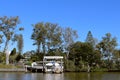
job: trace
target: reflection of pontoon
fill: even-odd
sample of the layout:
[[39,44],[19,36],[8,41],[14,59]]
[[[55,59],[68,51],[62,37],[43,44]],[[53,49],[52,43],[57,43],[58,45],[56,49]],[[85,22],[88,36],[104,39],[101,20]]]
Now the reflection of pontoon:
[[43,61],[43,68],[44,72],[50,72],[59,73],[63,72],[63,60],[62,62],[63,56],[44,56]]

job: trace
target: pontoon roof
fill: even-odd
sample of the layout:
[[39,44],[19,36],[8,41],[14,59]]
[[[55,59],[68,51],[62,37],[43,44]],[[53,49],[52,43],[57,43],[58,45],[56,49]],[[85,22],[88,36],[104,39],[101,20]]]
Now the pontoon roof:
[[44,56],[44,59],[63,59],[63,56]]

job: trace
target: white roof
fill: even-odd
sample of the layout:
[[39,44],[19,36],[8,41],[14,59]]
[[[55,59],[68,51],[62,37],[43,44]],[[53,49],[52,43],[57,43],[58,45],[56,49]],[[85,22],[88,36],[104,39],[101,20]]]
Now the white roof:
[[63,56],[44,56],[44,59],[63,59]]

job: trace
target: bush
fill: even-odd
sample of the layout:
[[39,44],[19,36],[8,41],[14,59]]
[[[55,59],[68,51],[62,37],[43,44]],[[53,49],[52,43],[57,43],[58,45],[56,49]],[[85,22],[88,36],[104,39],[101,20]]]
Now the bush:
[[83,61],[79,61],[77,66],[76,64],[76,66],[75,71],[79,72],[80,71],[86,71],[86,66],[85,66]]
[[64,63],[65,69],[67,71],[75,71],[75,68],[74,61],[69,60],[65,61],[65,65]]
[[116,67],[115,65],[116,69],[118,69],[119,71],[120,67],[120,62],[118,61],[116,61]]

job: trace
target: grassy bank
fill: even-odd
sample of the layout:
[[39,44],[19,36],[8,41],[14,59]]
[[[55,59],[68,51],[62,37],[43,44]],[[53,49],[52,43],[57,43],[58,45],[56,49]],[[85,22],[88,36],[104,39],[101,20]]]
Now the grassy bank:
[[7,65],[3,64],[0,64],[0,72],[25,72],[25,68],[21,66],[11,64]]
[[4,64],[0,64],[0,68],[4,69],[2,68],[7,69],[9,68],[10,69],[20,68],[24,68],[22,66],[18,65],[9,64],[9,65]]

